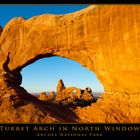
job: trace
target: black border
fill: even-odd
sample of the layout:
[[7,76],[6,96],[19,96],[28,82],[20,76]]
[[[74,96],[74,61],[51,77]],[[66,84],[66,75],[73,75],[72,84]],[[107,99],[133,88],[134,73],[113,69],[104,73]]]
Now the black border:
[[1,4],[140,4],[140,0],[1,0],[0,3]]
[[[71,139],[75,138],[79,139],[83,138],[84,139],[100,139],[109,138],[113,140],[115,138],[120,139],[118,138],[125,139],[136,139],[140,137],[140,124],[130,123],[132,124],[122,123],[119,124],[115,123],[43,123],[36,123],[30,124],[26,123],[12,124],[6,124],[2,123],[4,124],[0,124],[0,139],[3,138],[9,137],[12,138],[29,138],[27,137],[46,139],[65,139],[69,138]],[[17,128],[15,127],[19,127],[21,129],[23,126],[24,130],[25,131],[13,130]],[[88,129],[78,129],[84,127],[82,128],[88,127],[89,129],[89,131],[86,130]],[[67,130],[62,130],[63,127],[67,128]],[[108,128],[112,128],[110,130],[104,129],[108,127]],[[43,130],[39,130],[39,127],[43,128]],[[116,130],[117,127],[120,128],[120,132],[117,128]],[[114,130],[113,131],[113,126],[116,129]],[[93,129],[91,130],[90,128],[92,127]],[[94,129],[94,128],[98,128],[99,129]],[[76,129],[72,129],[72,128],[76,128]],[[11,128],[8,130],[6,129]],[[28,128],[28,129],[25,128],[29,127]],[[67,135],[62,135],[65,134]],[[11,129],[12,127],[12,131]],[[51,131],[50,129],[51,127]],[[60,129],[61,127],[61,131]]]

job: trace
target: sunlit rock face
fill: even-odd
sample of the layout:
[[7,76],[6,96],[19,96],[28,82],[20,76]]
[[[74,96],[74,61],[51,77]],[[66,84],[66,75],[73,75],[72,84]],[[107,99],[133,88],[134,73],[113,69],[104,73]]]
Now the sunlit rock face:
[[[0,37],[0,44],[1,48],[0,55],[0,78],[1,90],[5,91],[11,88],[14,90],[17,95],[21,95],[21,99],[25,95],[26,91],[24,91],[22,95],[20,94],[24,89],[19,88],[22,79],[20,73],[21,69],[37,60],[45,57],[58,56],[68,58],[78,62],[83,66],[88,68],[90,70],[95,72],[98,78],[104,86],[105,91],[108,92],[101,100],[89,108],[90,109],[96,110],[96,115],[92,114],[95,119],[88,119],[89,116],[85,118],[89,121],[104,121],[108,122],[115,121],[119,122],[130,121],[140,121],[140,114],[138,113],[140,110],[139,104],[140,78],[140,54],[139,56],[140,48],[140,5],[100,5],[94,6],[94,5],[80,11],[64,15],[54,15],[46,14],[34,17],[27,20],[21,17],[11,19],[4,28]],[[84,117],[80,119],[85,122]],[[88,108],[84,108],[85,113]],[[105,117],[96,117],[99,115]],[[103,108],[107,105],[107,109]],[[79,109],[77,114],[80,114]],[[117,105],[119,109],[116,109]]]
[[76,87],[66,87],[62,79],[60,79],[60,81],[59,79],[57,83],[56,94],[56,99],[55,97],[56,102],[60,104],[60,103],[65,105],[69,104],[73,104],[73,103],[76,98],[80,98],[81,93],[81,89],[80,89]]
[[51,91],[47,96],[46,92],[41,92],[38,97],[39,100],[46,101],[47,102],[56,100],[55,99],[55,92],[53,91]]
[[56,95],[55,100],[58,104],[69,105],[83,106],[87,106],[87,104],[89,105],[94,101],[94,97],[93,97],[91,88],[88,87],[85,89],[84,90],[76,87],[65,87],[63,80],[62,79],[58,81],[57,86],[57,91]]
[[47,101],[48,99],[47,94],[46,96],[46,92],[41,92],[39,95],[38,99],[40,100]]
[[56,91],[58,95],[63,89],[64,91],[65,87],[64,83],[62,79],[60,79],[57,84]]

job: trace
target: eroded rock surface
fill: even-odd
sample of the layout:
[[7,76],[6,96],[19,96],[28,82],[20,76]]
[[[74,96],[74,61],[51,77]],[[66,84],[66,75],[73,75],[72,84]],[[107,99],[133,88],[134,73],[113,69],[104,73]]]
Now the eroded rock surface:
[[[81,93],[81,89],[80,89],[76,87],[68,87],[66,88],[57,94],[56,95],[56,102],[59,102],[63,104],[70,104],[74,102],[74,100],[80,98]],[[76,93],[73,92],[77,91],[76,92]]]
[[59,93],[60,92],[65,89],[65,86],[62,79],[60,79],[57,84],[57,89],[56,90],[58,95]]
[[39,95],[38,99],[43,101],[47,101],[48,99],[48,95],[47,97],[46,92],[41,92]]
[[[56,94],[55,101],[60,104],[66,105],[70,105],[83,106],[90,105],[90,103],[94,102],[94,97],[93,97],[91,88],[87,87],[89,88],[85,88],[85,90],[75,87],[66,87],[64,88],[57,93]],[[62,80],[59,80],[58,83],[57,88],[58,90],[58,87],[63,84],[64,85],[63,81]],[[61,81],[61,83],[60,85],[60,81]]]
[[50,101],[54,101],[55,99],[55,92],[53,91],[51,91],[48,96],[48,100]]
[[[39,59],[46,57],[57,56],[68,58],[78,62],[83,66],[96,73],[97,76],[103,85],[106,93],[99,101],[91,106],[76,111],[77,114],[82,121],[124,122],[135,121],[140,121],[140,108],[139,104],[140,94],[140,54],[139,56],[140,48],[140,5],[99,5],[95,6],[93,5],[85,9],[70,14],[62,15],[56,15],[46,14],[34,17],[27,20],[21,17],[11,19],[4,28],[0,37],[0,83],[1,95],[7,95],[11,89],[10,94],[14,94],[14,97],[17,96],[18,102],[23,102],[20,108],[14,108],[16,113],[18,109],[24,108],[27,112],[28,110],[23,104],[27,98],[31,100],[32,98],[24,89],[20,88],[21,80],[20,72],[23,68]],[[85,114],[92,113],[91,118],[85,116],[81,117],[83,114],[84,109]],[[14,101],[13,96],[6,99]],[[17,121],[14,116],[10,121]],[[1,97],[1,104],[3,104],[3,97]],[[4,106],[0,106],[0,110],[2,110]],[[0,118],[4,117],[1,112]],[[20,121],[25,121],[25,119],[21,119]],[[93,114],[96,110],[96,115]],[[39,119],[35,120],[39,122]],[[7,121],[9,120],[7,116]]]
[[92,94],[92,92],[91,88],[87,87],[89,88],[85,88],[85,91],[84,89],[82,94],[81,92],[80,100],[81,99],[85,101],[92,101],[94,98]]

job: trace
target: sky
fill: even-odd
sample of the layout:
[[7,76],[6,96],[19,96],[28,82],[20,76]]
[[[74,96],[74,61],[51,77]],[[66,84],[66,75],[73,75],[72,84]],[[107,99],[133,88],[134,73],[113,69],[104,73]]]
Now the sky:
[[[102,85],[99,81],[94,73],[86,68],[80,65],[79,63],[66,58],[63,58],[55,56],[56,57],[45,58],[38,60],[22,69],[21,73],[23,78],[21,86],[25,88],[28,92],[32,93],[36,93],[44,91],[56,91],[56,88],[58,80],[61,79],[63,80],[66,87],[76,86],[77,87],[83,89],[87,87],[91,87],[92,91],[95,92],[103,92],[104,90],[103,86]],[[79,5],[69,5],[71,4],[65,5],[56,4],[54,5],[10,5],[8,6],[4,5],[0,5],[0,24],[3,28],[4,27],[8,21],[14,17],[24,17],[25,19],[29,19],[30,17],[39,15],[44,14],[65,14],[77,11],[85,8],[89,5],[83,5],[85,4]]]

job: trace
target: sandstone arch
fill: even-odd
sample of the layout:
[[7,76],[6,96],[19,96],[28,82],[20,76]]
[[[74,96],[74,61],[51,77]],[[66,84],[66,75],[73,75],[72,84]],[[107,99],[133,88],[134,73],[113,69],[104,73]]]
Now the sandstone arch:
[[[3,87],[6,85],[9,87],[12,83],[14,88],[18,88],[17,83],[14,83],[15,79],[19,80],[20,74],[20,70],[27,65],[41,58],[45,57],[49,57],[54,55],[71,59],[78,62],[82,65],[95,72],[97,76],[101,82],[104,86],[105,91],[111,93],[111,99],[109,100],[120,98],[124,96],[128,103],[129,104],[134,101],[139,111],[139,107],[138,105],[139,101],[137,95],[139,98],[140,84],[139,80],[140,78],[140,54],[139,56],[140,48],[139,44],[140,32],[140,6],[132,5],[127,6],[113,5],[112,6],[106,5],[99,5],[97,6],[90,6],[87,8],[77,12],[69,14],[63,15],[42,15],[30,18],[31,19],[26,20],[20,17],[18,18],[14,18],[5,26],[0,38],[1,53],[0,54],[0,74],[1,80],[0,82]],[[131,117],[133,111],[129,107],[128,109]],[[110,98],[110,94],[107,94],[105,98]],[[140,116],[136,113],[137,119]],[[100,112],[104,111],[99,109],[99,113]],[[101,103],[102,104],[105,100],[102,100]],[[6,68],[2,67],[6,65]],[[122,111],[120,108],[116,112],[119,110]],[[105,121],[106,116],[103,120]],[[131,96],[133,98],[130,100]]]

